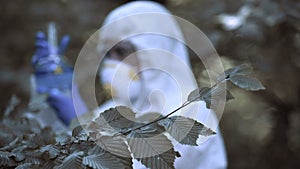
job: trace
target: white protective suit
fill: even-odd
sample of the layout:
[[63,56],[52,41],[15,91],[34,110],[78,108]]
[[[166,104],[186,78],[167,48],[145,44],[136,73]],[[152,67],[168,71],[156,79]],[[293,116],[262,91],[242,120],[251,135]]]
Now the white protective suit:
[[[130,70],[132,66],[122,62],[123,66],[119,66],[119,74],[110,69],[112,64],[115,69],[119,63],[110,59],[104,60],[103,67],[100,72],[102,83],[111,83],[114,99],[107,102],[99,108],[98,112],[102,112],[107,109],[119,105],[124,105],[129,107],[139,114],[150,112],[159,112],[165,115],[180,106],[186,100],[189,93],[198,87],[191,71],[187,50],[183,42],[183,36],[179,27],[168,10],[160,4],[149,1],[138,1],[128,3],[117,8],[110,12],[105,20],[99,36],[100,36],[98,49],[100,53],[104,55],[113,45],[123,40],[130,42],[135,45],[137,51],[135,54],[138,60],[138,70],[133,70],[136,72],[140,71],[139,77],[137,83],[133,83],[134,88],[130,87],[131,84],[126,81],[127,77],[120,77]],[[199,146],[191,146],[176,144],[174,149],[180,152],[181,156],[175,160],[175,168],[180,169],[221,169],[226,168],[227,162],[225,150],[222,137],[217,127],[219,122],[213,112],[205,108],[205,104],[201,102],[197,102],[190,105],[175,114],[193,118],[211,128],[217,131],[216,135],[196,140]],[[134,163],[134,168],[146,168],[141,163],[135,160]],[[130,92],[135,93],[139,94],[130,94]]]

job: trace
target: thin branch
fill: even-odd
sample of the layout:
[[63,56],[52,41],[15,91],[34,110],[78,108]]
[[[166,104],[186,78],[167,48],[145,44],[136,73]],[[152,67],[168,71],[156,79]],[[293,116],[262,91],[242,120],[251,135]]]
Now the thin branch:
[[[185,102],[179,107],[172,111],[168,114],[151,122],[144,124],[140,126],[135,127],[127,131],[120,132],[120,133],[116,135],[120,135],[119,134],[127,135],[131,132],[142,128],[150,125],[155,123],[159,121],[167,118],[178,111],[179,110],[183,108],[193,102],[200,98],[200,94],[199,97],[197,97],[191,100],[189,100]],[[216,83],[211,87],[209,88],[211,89],[218,86],[219,84],[227,81],[229,79],[225,77],[225,78],[220,81],[216,81],[218,82]]]
[[184,107],[190,104],[192,101],[188,101],[184,103],[179,107],[168,114],[167,115],[153,121],[143,125],[139,126],[136,127],[128,131],[121,133],[122,134],[126,135],[133,131],[137,130],[150,125],[155,123],[161,120],[168,118],[168,117]]

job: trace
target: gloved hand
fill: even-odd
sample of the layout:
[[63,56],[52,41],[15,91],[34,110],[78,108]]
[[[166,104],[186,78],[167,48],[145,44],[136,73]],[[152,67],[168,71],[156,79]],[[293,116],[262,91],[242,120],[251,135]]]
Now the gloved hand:
[[34,55],[32,59],[32,65],[35,66],[39,63],[38,62],[42,60],[43,59],[45,59],[51,55],[62,55],[65,51],[69,43],[70,39],[71,38],[67,35],[63,36],[63,37],[61,40],[59,47],[49,45],[48,41],[47,41],[45,33],[40,31],[41,32],[37,32],[36,37],[36,41],[35,46],[36,50]]
[[[68,125],[73,118],[86,112],[87,109],[78,92],[77,87],[72,92],[72,82],[73,68],[64,61],[61,56],[66,49],[70,39],[69,36],[64,36],[61,41],[59,47],[54,46],[50,44],[47,40],[44,32],[38,32],[36,36],[36,45],[35,43],[36,50],[34,55],[32,59],[32,65],[34,69],[34,74],[38,93],[44,93],[48,95],[47,101],[50,106],[55,109],[58,116],[64,123],[64,124]],[[76,107],[78,111],[76,116],[76,113],[73,102],[77,105]]]
[[[49,97],[48,95],[47,101],[52,108],[56,111],[58,116],[64,123],[64,124],[69,125],[72,120],[76,117],[81,115],[87,112],[87,109],[84,103],[79,94],[77,87],[72,91],[74,91],[72,94],[72,96],[68,96],[66,95],[62,92],[60,90],[54,89],[49,92]],[[74,106],[76,103],[76,111],[74,107]]]

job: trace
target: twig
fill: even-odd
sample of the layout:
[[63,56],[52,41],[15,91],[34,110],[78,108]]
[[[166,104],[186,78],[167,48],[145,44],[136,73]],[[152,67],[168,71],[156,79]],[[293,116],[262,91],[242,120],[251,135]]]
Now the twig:
[[[185,102],[179,107],[172,111],[168,114],[151,122],[144,124],[140,126],[135,127],[127,131],[121,132],[120,133],[120,134],[127,135],[131,132],[142,128],[148,126],[157,122],[164,119],[168,118],[168,117],[176,112],[181,109],[193,102],[197,100],[198,98],[199,100],[200,94],[199,97],[197,97],[191,100],[189,100]],[[213,88],[220,84],[221,83],[226,82],[228,80],[225,76],[225,78],[220,81],[219,81],[212,86],[211,88]]]

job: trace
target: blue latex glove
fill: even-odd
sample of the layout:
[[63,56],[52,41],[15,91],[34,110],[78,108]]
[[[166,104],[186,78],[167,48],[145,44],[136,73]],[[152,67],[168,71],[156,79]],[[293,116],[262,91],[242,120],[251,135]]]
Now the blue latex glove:
[[[68,125],[73,118],[86,112],[87,108],[82,100],[76,86],[72,94],[70,94],[72,90],[72,82],[73,68],[64,61],[61,56],[66,49],[70,39],[69,36],[64,36],[61,41],[59,47],[51,46],[47,40],[44,32],[38,32],[36,36],[36,45],[35,43],[36,50],[34,55],[32,59],[32,63],[34,70],[35,79],[36,79],[37,92],[49,94],[47,101],[51,107],[55,109],[58,116],[64,123],[64,124]],[[76,107],[78,112],[76,113],[73,102],[77,105]]]
[[[47,101],[52,108],[56,111],[58,116],[64,123],[64,124],[69,125],[73,118],[74,119],[76,117],[81,115],[88,111],[83,101],[80,96],[77,88],[75,88],[74,92],[73,92],[71,97],[66,95],[59,90],[55,89],[51,90],[47,99]],[[76,104],[77,111],[75,111],[74,104]],[[73,100],[74,98],[74,102]]]
[[[46,38],[46,36],[44,32],[38,32],[36,35],[36,41],[35,46],[36,50],[34,55],[32,59],[32,64],[35,69],[38,66],[44,65],[44,64],[48,66],[42,68],[45,68],[43,69],[37,69],[34,71],[39,72],[50,72],[56,69],[57,65],[60,61],[60,58],[58,57],[55,58],[55,56],[57,56],[62,55],[65,51],[67,47],[70,40],[70,37],[67,35],[64,36],[61,40],[59,47],[50,46]],[[50,55],[54,57],[49,57]]]
[[61,91],[54,89],[53,90],[49,92],[49,97],[48,95],[47,101],[52,108],[57,112],[57,116],[65,123],[63,124],[69,125],[70,121],[77,116],[73,105],[73,100],[68,96],[64,95]]
[[[35,56],[36,54],[37,59],[41,57],[46,57],[50,55],[51,54],[55,54],[62,55],[65,51],[69,43],[70,39],[69,35],[65,35],[61,40],[60,44],[58,48],[53,46],[49,46],[48,41],[47,41],[45,33],[41,31],[38,31],[36,35],[36,41],[35,45],[36,49]],[[35,58],[33,58],[34,60],[32,61],[35,61]]]

